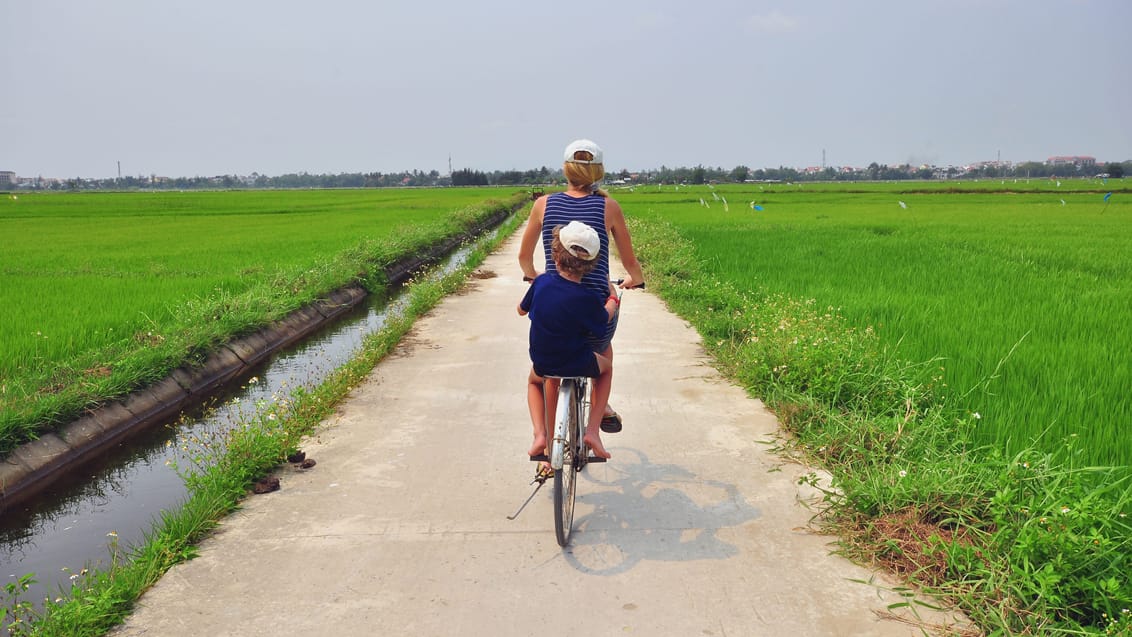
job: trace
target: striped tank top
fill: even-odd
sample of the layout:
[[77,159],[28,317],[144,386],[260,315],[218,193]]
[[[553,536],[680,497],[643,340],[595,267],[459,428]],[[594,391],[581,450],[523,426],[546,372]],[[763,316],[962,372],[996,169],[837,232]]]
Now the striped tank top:
[[561,192],[549,195],[546,203],[542,228],[542,238],[547,272],[556,272],[551,249],[554,228],[576,220],[587,224],[596,231],[600,239],[600,251],[595,269],[584,277],[582,281],[583,285],[592,290],[604,301],[609,296],[609,239],[605,221],[605,208],[606,198],[595,194],[580,198],[575,198]]

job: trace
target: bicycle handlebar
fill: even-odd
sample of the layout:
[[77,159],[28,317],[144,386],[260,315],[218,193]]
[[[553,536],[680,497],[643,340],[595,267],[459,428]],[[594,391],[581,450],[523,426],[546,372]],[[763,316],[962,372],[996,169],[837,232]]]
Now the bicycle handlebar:
[[[645,289],[646,285],[644,282],[638,284],[633,286],[627,289]],[[616,285],[623,283],[624,279],[620,279],[611,280],[612,283]]]
[[[627,289],[646,289],[646,283],[642,282]],[[534,277],[530,277],[525,275],[522,278],[524,282],[528,282],[529,283],[534,281]],[[612,283],[619,286],[625,279],[619,279],[611,280],[611,284]]]

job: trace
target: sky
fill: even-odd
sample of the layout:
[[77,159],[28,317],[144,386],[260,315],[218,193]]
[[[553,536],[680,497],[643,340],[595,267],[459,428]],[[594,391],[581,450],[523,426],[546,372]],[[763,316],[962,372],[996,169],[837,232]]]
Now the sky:
[[1042,161],[1055,155],[1088,155],[1102,162],[1132,160],[1132,7],[1128,0],[812,0],[805,2],[746,0],[573,0],[403,0],[223,0],[102,0],[0,0],[0,168],[24,176],[105,178],[123,176],[179,176],[426,171],[559,168],[565,146],[575,138],[591,138],[604,148],[607,171],[681,167],[780,167],[896,165],[963,165],[980,161]]

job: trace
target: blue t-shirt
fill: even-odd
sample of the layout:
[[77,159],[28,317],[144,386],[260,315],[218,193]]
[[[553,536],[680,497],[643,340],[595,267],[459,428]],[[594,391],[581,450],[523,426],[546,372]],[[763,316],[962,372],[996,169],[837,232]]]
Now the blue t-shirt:
[[528,312],[531,323],[529,337],[529,354],[538,376],[596,376],[597,368],[594,353],[585,337],[604,333],[609,317],[602,303],[594,293],[581,285],[563,278],[555,272],[549,272],[535,278],[520,304],[521,309]]

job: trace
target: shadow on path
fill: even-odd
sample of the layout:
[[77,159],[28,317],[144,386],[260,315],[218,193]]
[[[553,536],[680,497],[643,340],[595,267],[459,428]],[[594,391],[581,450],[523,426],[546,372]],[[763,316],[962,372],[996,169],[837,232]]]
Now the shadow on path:
[[748,503],[735,485],[712,480],[701,480],[693,472],[674,464],[651,464],[644,453],[634,449],[618,448],[615,461],[602,465],[591,465],[580,475],[573,532],[570,544],[563,552],[567,562],[583,573],[597,575],[612,575],[625,572],[643,560],[676,561],[727,559],[740,553],[738,548],[719,537],[717,532],[761,517],[760,511]]

